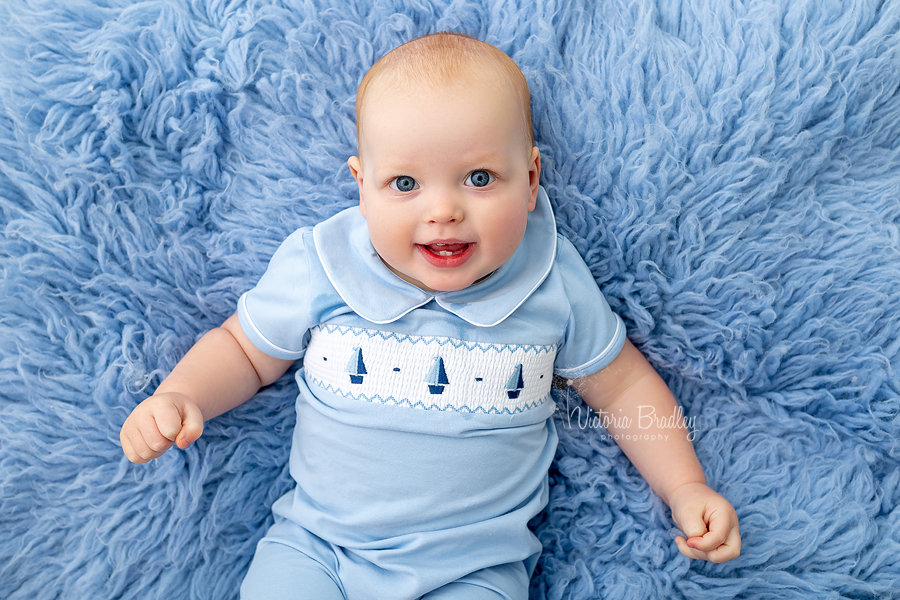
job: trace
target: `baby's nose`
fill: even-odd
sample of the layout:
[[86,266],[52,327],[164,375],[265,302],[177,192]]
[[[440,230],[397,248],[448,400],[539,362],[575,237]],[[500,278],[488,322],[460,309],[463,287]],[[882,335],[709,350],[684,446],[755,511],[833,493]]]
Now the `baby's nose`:
[[457,222],[462,220],[463,216],[462,204],[454,194],[447,193],[437,194],[430,199],[427,220],[433,223],[444,223]]

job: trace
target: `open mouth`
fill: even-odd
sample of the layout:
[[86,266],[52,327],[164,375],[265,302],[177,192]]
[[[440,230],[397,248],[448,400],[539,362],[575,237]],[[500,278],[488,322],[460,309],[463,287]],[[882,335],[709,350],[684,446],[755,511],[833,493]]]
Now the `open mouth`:
[[463,253],[470,245],[466,243],[433,243],[435,244],[424,245],[425,249],[434,254],[441,257],[448,257],[457,255]]
[[461,266],[467,261],[474,251],[475,244],[453,240],[417,245],[425,259],[434,266],[442,268],[452,268]]

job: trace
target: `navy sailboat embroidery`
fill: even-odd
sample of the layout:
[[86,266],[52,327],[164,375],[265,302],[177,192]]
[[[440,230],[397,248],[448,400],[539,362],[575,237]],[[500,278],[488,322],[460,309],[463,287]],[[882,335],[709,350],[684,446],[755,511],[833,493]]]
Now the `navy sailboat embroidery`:
[[364,362],[361,348],[357,347],[354,349],[347,367],[347,371],[350,375],[350,380],[351,384],[361,384],[363,381],[363,376],[367,374],[367,371]]
[[429,393],[433,394],[442,394],[445,386],[449,384],[443,361],[441,357],[434,357],[432,365],[424,381],[428,384]]
[[506,389],[509,399],[517,399],[521,391],[524,387],[524,382],[522,372],[522,364],[517,364],[514,369],[506,385]]

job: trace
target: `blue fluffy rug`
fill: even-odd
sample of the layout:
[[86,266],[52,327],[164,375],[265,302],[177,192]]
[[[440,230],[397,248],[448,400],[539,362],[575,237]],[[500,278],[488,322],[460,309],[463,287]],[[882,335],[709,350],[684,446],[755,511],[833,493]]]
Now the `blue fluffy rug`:
[[558,390],[560,443],[548,509],[532,523],[545,548],[532,585],[533,599],[855,599],[900,598],[900,118],[900,1],[896,0],[416,0],[3,0],[0,4],[0,554],[0,599],[233,599],[256,545],[270,523],[270,504],[291,485],[286,468],[296,388],[288,376],[240,408],[210,422],[198,444],[145,465],[129,464],[118,445],[118,430],[131,409],[152,390],[202,332],[226,319],[286,234],[356,203],[357,190],[344,161],[356,151],[353,104],[359,78],[379,56],[405,40],[436,29],[464,31],[499,46],[520,64],[531,85],[536,138],[543,157],[542,181],[554,204],[560,229],[582,253],[634,340],[668,381],[695,426],[695,444],[711,484],[732,501],[742,521],[743,555],[723,565],[691,561],[677,553],[669,512],[570,392]]

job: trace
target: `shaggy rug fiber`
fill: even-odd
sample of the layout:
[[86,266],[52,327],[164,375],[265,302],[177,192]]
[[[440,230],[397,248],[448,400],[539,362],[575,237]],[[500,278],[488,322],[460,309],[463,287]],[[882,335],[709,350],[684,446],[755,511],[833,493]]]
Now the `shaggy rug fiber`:
[[671,516],[571,390],[555,390],[560,441],[548,507],[532,524],[545,549],[532,583],[532,599],[855,599],[900,598],[900,324],[900,0],[3,0],[0,4],[0,530],[0,599],[234,599],[257,542],[271,522],[270,504],[291,485],[286,467],[296,388],[288,375],[235,411],[210,421],[200,442],[143,466],[128,463],[119,447],[118,430],[131,409],[150,393],[198,336],[233,313],[238,296],[254,284],[283,237],[356,203],[358,193],[344,161],[355,152],[354,97],[360,78],[380,55],[414,36],[437,30],[463,31],[495,44],[516,59],[531,85],[535,132],[560,230],[576,244],[630,334],[680,398],[710,483],[734,504],[741,520],[743,554],[725,565],[692,561],[677,553]]

